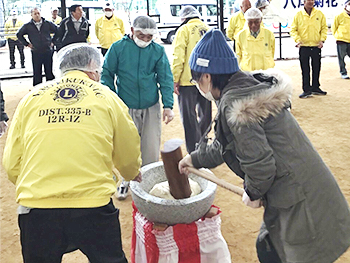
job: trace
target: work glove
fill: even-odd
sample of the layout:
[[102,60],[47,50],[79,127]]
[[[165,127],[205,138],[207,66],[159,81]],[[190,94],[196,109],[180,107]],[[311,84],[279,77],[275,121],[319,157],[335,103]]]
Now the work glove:
[[193,167],[192,160],[191,156],[188,154],[181,160],[180,161],[178,165],[179,172],[182,174],[184,173],[188,175],[189,173],[190,172],[186,172],[186,167]]
[[258,208],[262,206],[262,204],[261,199],[256,200],[252,201],[251,200],[247,193],[244,191],[242,198],[243,203],[247,206],[254,208]]
[[0,121],[0,137],[2,137],[2,136],[6,131],[8,127],[8,123],[7,125],[6,121]]
[[169,108],[165,108],[163,111],[163,122],[164,120],[166,125],[167,124],[171,121],[173,120],[174,116],[174,112]]

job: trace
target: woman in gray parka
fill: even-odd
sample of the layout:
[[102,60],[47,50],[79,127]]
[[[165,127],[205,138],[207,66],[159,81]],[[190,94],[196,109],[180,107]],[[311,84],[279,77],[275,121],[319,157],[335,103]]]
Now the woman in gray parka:
[[270,70],[259,73],[247,73],[239,70],[236,57],[226,42],[222,33],[218,30],[211,30],[198,42],[191,55],[190,62],[193,81],[203,96],[208,99],[217,101],[218,111],[215,121],[215,139],[212,144],[201,143],[196,151],[185,157],[179,163],[179,172],[186,172],[187,166],[213,168],[225,162],[231,169],[244,180],[245,190],[242,200],[247,205],[255,208],[265,206],[264,222],[279,259],[272,262],[297,263],[332,263],[343,254],[350,245],[350,212],[349,207],[334,177],[296,121],[289,109],[292,89],[289,77],[275,70]]

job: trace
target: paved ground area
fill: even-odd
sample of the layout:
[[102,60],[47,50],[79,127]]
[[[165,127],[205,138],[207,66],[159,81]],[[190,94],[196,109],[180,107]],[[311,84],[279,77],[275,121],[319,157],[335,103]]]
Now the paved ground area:
[[[15,51],[16,69],[9,69],[10,65],[8,45],[0,49],[0,80],[3,79],[23,77],[29,77],[33,75],[31,57],[31,52],[29,48],[24,48],[25,58],[25,69],[20,69],[20,62],[18,50]],[[279,59],[281,57],[285,59],[294,59],[298,58],[298,50],[295,46],[294,41],[290,37],[286,38],[282,38],[282,55],[280,49],[280,40],[276,38],[276,42],[275,59]],[[333,36],[330,33],[322,51],[322,56],[336,56],[336,44]],[[168,56],[170,63],[172,60],[172,54],[173,50],[171,45],[167,44],[163,44],[159,39],[156,41],[164,46]],[[234,42],[227,42],[232,46]],[[54,62],[56,57],[56,52],[54,56]]]

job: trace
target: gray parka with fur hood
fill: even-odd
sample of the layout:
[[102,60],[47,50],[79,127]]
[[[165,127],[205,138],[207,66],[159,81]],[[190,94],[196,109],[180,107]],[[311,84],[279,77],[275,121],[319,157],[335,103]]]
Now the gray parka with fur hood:
[[265,206],[264,220],[272,241],[282,261],[289,263],[329,263],[334,261],[350,247],[350,214],[349,207],[334,177],[296,121],[288,109],[292,90],[290,78],[281,72],[272,69],[263,72],[270,76],[274,76],[277,81],[273,84],[259,81],[251,75],[240,71],[234,74],[229,83],[224,89],[219,104],[215,127],[216,138],[212,144],[202,144],[196,151],[191,154],[193,165],[197,168],[203,167],[212,168],[217,166],[225,161],[233,171],[244,179],[245,189],[251,200],[262,198]]

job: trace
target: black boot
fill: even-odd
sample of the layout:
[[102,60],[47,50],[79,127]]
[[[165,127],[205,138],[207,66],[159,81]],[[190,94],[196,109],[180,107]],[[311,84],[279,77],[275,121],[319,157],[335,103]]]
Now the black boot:
[[11,64],[10,69],[15,69],[15,64]]

